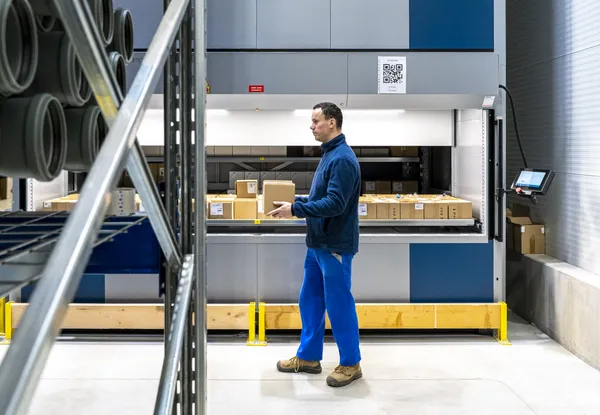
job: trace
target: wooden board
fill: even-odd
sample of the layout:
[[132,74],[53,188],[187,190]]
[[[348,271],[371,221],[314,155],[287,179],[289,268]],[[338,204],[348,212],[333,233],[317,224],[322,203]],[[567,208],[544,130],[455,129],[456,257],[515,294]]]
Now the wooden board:
[[[60,328],[65,329],[84,329],[88,330],[115,329],[160,330],[164,329],[164,306],[160,304],[71,304]],[[207,325],[209,330],[248,330],[249,324],[249,305],[209,304],[207,308]],[[17,327],[27,307],[27,303],[14,303],[12,307],[12,323],[13,329]]]
[[[360,329],[496,329],[500,327],[501,315],[499,304],[356,304]],[[264,304],[264,324],[266,330],[289,329],[302,329],[298,304]],[[326,328],[330,328],[329,318],[326,318]]]

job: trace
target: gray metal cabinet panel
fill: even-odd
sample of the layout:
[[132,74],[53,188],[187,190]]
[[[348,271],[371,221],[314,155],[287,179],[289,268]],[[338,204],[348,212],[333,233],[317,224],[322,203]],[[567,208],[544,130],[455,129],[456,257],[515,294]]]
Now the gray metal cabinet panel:
[[[145,52],[134,52],[132,61],[126,66],[127,87],[127,91],[129,91],[131,86],[138,71],[141,65],[141,63],[145,55]],[[164,73],[163,71],[155,89],[155,93],[162,94],[164,90]]]
[[[408,302],[410,298],[409,244],[361,244],[361,251],[356,257],[353,263],[352,291],[357,302]],[[306,252],[306,247],[304,243],[291,244],[269,244],[258,244],[258,301],[276,303],[297,303],[304,277],[304,263]]]
[[410,45],[409,14],[409,0],[331,0],[331,49],[408,49]]
[[207,298],[209,302],[216,303],[248,302],[256,301],[257,285],[257,250],[259,245],[255,244],[223,243],[213,243],[209,236],[207,247]]
[[119,7],[129,10],[132,16],[134,28],[134,49],[147,49],[151,41],[155,34],[164,13],[164,4],[163,0],[113,0],[113,6],[115,10]]
[[499,61],[497,53],[479,53],[462,52],[458,53],[349,53],[348,58],[348,94],[377,94],[378,80],[378,56],[406,56],[407,60],[406,69],[406,84],[407,94],[483,94],[496,95],[499,69]]
[[234,53],[217,52],[208,54],[207,67],[209,84],[213,94],[247,94],[249,85],[264,85],[266,94],[347,94],[347,55],[342,53],[320,53],[316,52],[296,53],[246,53],[240,52]]
[[304,276],[304,262],[307,249],[305,243],[285,243],[281,244],[273,243],[257,244],[258,250],[258,301],[262,302],[281,303],[297,303]]
[[255,49],[257,45],[257,7],[256,0],[207,0],[207,48],[212,49]]
[[410,244],[361,243],[360,250],[353,261],[352,282],[352,289],[356,302],[366,303],[373,302],[410,302]]
[[257,44],[259,49],[330,49],[330,29],[331,25],[330,16],[330,0],[257,0]]

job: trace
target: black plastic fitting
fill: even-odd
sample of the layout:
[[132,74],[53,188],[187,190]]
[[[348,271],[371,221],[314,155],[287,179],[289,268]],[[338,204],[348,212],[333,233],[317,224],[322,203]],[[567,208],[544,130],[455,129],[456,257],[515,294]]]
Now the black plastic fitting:
[[56,178],[64,168],[67,154],[67,129],[64,110],[59,101],[50,94],[40,94],[29,98],[11,98],[3,102],[0,106],[0,159],[0,175],[19,178],[32,178],[46,183]]
[[21,93],[27,89],[33,82],[38,64],[38,54],[39,49],[35,15],[27,0],[7,0],[0,2],[0,95],[5,97]]

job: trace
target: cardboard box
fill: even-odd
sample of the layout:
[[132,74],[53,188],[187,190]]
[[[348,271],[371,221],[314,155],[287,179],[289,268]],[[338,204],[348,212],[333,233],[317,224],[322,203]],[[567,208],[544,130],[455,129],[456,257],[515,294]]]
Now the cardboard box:
[[435,200],[427,200],[424,204],[424,219],[448,219],[448,215],[449,205],[447,201]]
[[232,151],[233,156],[251,156],[251,147],[249,146],[233,146]]
[[401,219],[406,220],[415,220],[424,219],[424,206],[425,206],[423,201],[406,200],[400,199],[401,211]]
[[229,198],[220,197],[218,198],[213,198],[209,203],[209,219],[233,219],[233,204],[235,199]]
[[417,147],[401,147],[395,146],[397,147],[391,147],[390,150],[390,156],[393,157],[418,157],[419,155],[419,148]]
[[514,250],[523,254],[545,254],[545,229],[544,225],[537,225],[533,224],[523,225],[512,224],[517,227],[514,230]]
[[361,197],[359,199],[358,212],[359,220],[373,220],[377,219],[377,211],[376,204],[372,198]]
[[386,199],[389,204],[389,219],[392,220],[397,220],[401,219],[401,205],[399,201],[395,199]]
[[375,149],[373,148],[362,148],[361,151],[361,157],[375,157]]
[[392,184],[392,192],[402,194],[414,194],[418,193],[418,181],[393,181]]
[[239,220],[253,220],[258,218],[258,204],[256,198],[241,198],[237,197],[239,198],[234,199],[234,219]]
[[279,207],[274,204],[274,202],[286,202],[293,203],[295,200],[296,191],[294,182],[289,181],[265,181],[263,185],[263,196],[264,204],[263,208],[265,214]]
[[215,146],[215,156],[225,157],[229,156],[233,156],[233,146]]
[[254,156],[264,157],[269,155],[269,147],[267,146],[252,146],[251,149],[251,155]]
[[467,201],[463,200],[452,200],[454,199],[448,201],[448,219],[472,219],[473,215],[472,210],[472,202]]
[[236,194],[238,198],[256,198],[258,191],[258,180],[237,180],[236,183]]
[[206,151],[206,156],[215,156],[215,146],[207,146],[205,147]]
[[390,152],[389,150],[390,149],[385,147],[381,148],[381,147],[379,148],[375,148],[374,151],[374,156],[377,157],[388,157]]
[[286,157],[287,155],[287,146],[269,146],[268,149],[268,155],[274,157]]
[[533,223],[529,217],[512,217],[507,220],[506,227],[506,241],[507,249],[515,251],[515,235],[520,233],[520,227],[523,225],[530,225]]
[[373,199],[376,209],[376,219],[381,220],[387,220],[390,218],[389,209],[390,205],[388,201],[384,199]]

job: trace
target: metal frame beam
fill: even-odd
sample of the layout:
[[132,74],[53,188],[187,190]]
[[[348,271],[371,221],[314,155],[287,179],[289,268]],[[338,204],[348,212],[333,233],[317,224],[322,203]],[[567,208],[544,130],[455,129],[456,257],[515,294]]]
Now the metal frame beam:
[[135,136],[158,80],[169,50],[190,0],[173,0],[166,11],[128,94],[118,110],[120,94],[114,75],[109,68],[107,55],[100,45],[100,37],[87,3],[83,0],[60,1],[55,0],[54,4],[74,47],[110,129],[81,193],[81,198],[73,211],[51,255],[14,339],[0,367],[0,414],[21,414],[27,411],[48,356],[92,251],[92,245],[109,205],[110,193],[122,169],[128,152],[131,161],[128,166],[135,177],[145,203],[150,210],[160,206],[149,215],[168,260],[182,262],[172,231],[168,226],[155,189],[150,183],[148,165],[140,165],[144,160]]
[[206,56],[206,0],[195,0],[195,31],[194,36],[195,56],[195,86],[194,90],[195,98],[195,148],[196,152],[195,165],[195,255],[196,264],[195,311],[195,390],[196,401],[195,413],[199,415],[206,415],[207,389],[207,288],[206,267],[207,231],[205,211],[207,186],[206,177],[205,127],[206,123],[206,75],[207,71]]

